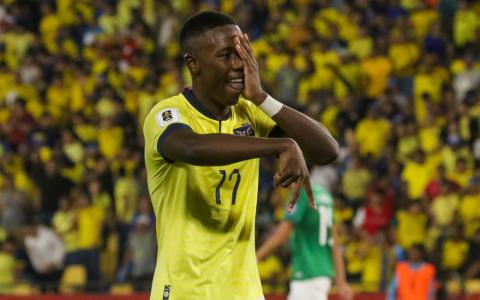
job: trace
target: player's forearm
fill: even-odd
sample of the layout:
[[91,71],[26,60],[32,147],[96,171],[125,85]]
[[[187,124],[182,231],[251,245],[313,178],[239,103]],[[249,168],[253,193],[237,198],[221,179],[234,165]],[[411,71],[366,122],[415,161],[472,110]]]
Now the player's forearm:
[[291,230],[292,230],[292,226],[289,222],[283,221],[276,229],[272,236],[267,239],[257,251],[257,260],[263,260],[276,250],[280,246],[287,241],[290,236]]
[[172,160],[195,165],[225,165],[245,160],[262,157],[278,155],[294,144],[293,140],[284,138],[280,139],[272,139],[252,137],[239,136],[224,134],[197,134],[190,132],[173,132],[165,141],[162,152],[165,156]]
[[332,249],[335,268],[335,280],[337,284],[337,285],[346,283],[345,269],[344,262],[339,242],[338,231],[338,230],[335,224],[332,229],[333,237],[334,241]]
[[324,126],[304,114],[284,105],[282,109],[275,115],[272,117],[275,121],[289,137],[293,138],[299,145],[305,155],[311,163],[322,164],[326,164],[333,161],[337,158],[339,150],[339,145]]

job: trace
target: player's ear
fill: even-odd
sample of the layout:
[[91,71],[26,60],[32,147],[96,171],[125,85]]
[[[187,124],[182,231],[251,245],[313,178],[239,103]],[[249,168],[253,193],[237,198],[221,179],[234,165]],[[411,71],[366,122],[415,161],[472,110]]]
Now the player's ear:
[[200,69],[198,58],[194,55],[189,53],[185,53],[184,56],[184,60],[187,66],[191,73],[191,74],[195,74],[195,75],[199,73]]

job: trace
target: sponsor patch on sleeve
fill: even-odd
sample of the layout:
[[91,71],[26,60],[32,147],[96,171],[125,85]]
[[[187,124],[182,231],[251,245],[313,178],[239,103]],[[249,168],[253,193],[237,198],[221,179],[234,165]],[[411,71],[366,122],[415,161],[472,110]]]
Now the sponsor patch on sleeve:
[[179,113],[177,109],[175,108],[168,108],[162,110],[155,115],[157,122],[160,127],[165,127],[166,125],[180,121]]

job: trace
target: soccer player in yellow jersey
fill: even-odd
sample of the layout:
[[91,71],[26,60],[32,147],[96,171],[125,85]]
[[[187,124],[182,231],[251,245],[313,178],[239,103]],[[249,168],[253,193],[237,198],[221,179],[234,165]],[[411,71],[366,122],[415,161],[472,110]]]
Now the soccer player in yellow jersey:
[[[254,231],[260,157],[278,156],[278,167],[274,179],[276,184],[286,187],[293,185],[291,209],[302,188],[306,190],[311,205],[315,206],[304,156],[313,163],[324,164],[337,158],[338,145],[325,128],[309,117],[276,101],[263,90],[260,83],[258,66],[248,38],[230,17],[216,12],[203,12],[188,18],[180,33],[180,47],[192,79],[192,87],[173,97],[161,101],[152,108],[144,123],[145,155],[149,189],[157,221],[158,253],[150,300],[264,300],[257,268],[255,254]],[[289,138],[271,138],[276,132],[284,132]]]

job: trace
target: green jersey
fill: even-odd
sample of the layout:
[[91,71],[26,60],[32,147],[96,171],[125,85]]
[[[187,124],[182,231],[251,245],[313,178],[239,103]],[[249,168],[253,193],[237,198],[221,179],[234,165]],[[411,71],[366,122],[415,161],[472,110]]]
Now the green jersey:
[[334,270],[332,252],[333,239],[331,230],[334,222],[333,215],[334,210],[332,197],[330,193],[322,187],[312,184],[313,193],[317,209],[311,209],[306,191],[302,190],[293,210],[291,213],[286,212],[285,220],[293,223],[295,227],[294,231],[290,239],[290,243],[292,255],[292,280],[303,280],[315,277],[333,277],[335,273]]

